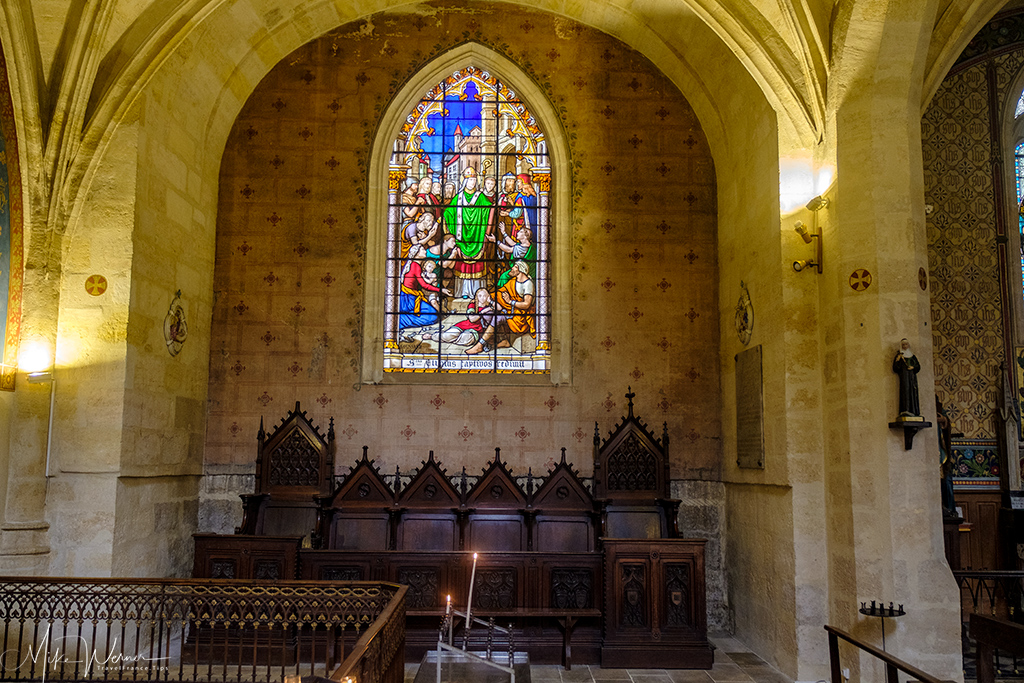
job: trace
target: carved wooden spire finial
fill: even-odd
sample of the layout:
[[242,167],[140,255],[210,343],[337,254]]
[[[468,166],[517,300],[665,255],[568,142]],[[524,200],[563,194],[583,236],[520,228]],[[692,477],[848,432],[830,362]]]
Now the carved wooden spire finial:
[[627,386],[627,392],[625,395],[628,401],[628,416],[633,417],[633,399],[636,395],[631,390],[631,386]]

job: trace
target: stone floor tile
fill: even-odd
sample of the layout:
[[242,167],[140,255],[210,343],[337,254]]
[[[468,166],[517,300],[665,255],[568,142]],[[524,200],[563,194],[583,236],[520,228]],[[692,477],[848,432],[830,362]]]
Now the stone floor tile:
[[630,681],[631,678],[628,670],[611,668],[606,669],[592,665],[590,667],[591,673],[595,681]]
[[591,683],[595,680],[588,665],[575,665],[571,670],[567,671],[563,668],[559,668],[562,683]]
[[633,683],[673,683],[668,673],[663,670],[657,673],[652,672],[652,670],[628,670]]
[[557,682],[561,681],[561,675],[562,667],[557,665],[531,665],[530,670],[531,676],[531,680],[540,681],[552,681]]
[[730,652],[750,652],[749,648],[729,634],[720,632],[710,633],[708,639],[719,651]]
[[712,683],[712,680],[706,670],[696,669],[675,669],[667,672],[673,683]]
[[713,681],[717,683],[745,683],[753,680],[750,676],[743,671],[742,668],[735,664],[723,664],[715,663],[713,667],[708,672]]
[[751,666],[766,665],[765,661],[755,654],[750,652],[728,652],[724,654],[730,658],[735,663],[741,666]]

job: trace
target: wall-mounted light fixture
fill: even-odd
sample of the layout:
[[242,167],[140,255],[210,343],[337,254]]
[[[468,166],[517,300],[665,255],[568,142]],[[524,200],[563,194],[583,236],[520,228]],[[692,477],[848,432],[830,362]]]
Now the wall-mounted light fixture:
[[819,210],[828,206],[829,200],[819,195],[813,198],[806,204],[806,208],[812,212],[816,212]]
[[805,243],[809,244],[816,240],[816,249],[815,258],[798,260],[793,262],[792,267],[797,273],[809,268],[815,268],[820,275],[823,271],[822,258],[823,251],[822,236],[816,225],[816,212],[828,206],[830,200],[818,195],[806,204],[806,208],[814,213],[814,227],[809,231],[806,225],[801,221],[797,221],[794,226],[795,230]]

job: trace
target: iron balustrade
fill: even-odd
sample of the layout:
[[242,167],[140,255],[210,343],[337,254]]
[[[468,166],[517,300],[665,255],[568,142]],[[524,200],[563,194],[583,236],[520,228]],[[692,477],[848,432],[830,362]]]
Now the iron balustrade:
[[[953,573],[960,590],[961,602],[961,617],[964,671],[966,678],[977,678],[978,667],[977,644],[970,628],[971,615],[976,614],[994,617],[1024,624],[1024,571],[957,571]],[[1024,657],[994,648],[994,674],[1000,678],[1021,676],[1024,671]]]
[[1024,626],[976,613],[970,616],[970,630],[977,647],[977,683],[994,683],[997,674],[993,662],[996,651],[1000,649],[1013,655],[1024,655]]
[[69,681],[274,681],[295,676],[332,677],[341,674],[358,677],[359,683],[393,683],[385,677],[397,641],[404,647],[405,586],[380,582],[281,581],[261,583],[228,580],[5,578],[0,578],[0,626],[3,632],[0,653],[0,681],[54,680]]

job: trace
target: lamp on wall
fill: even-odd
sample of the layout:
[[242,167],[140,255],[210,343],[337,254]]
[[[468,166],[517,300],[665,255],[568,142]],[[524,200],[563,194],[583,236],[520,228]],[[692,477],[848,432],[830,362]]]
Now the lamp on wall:
[[816,212],[819,210],[828,206],[829,200],[820,195],[813,198],[806,204],[806,208],[812,212]]
[[795,230],[805,243],[809,244],[816,240],[816,251],[814,259],[805,259],[794,261],[792,267],[797,273],[809,268],[815,268],[818,274],[823,273],[822,257],[823,251],[821,231],[817,229],[816,212],[828,206],[829,200],[819,195],[813,198],[806,204],[806,208],[814,214],[814,227],[809,231],[806,225],[801,221],[797,221],[794,225]]

